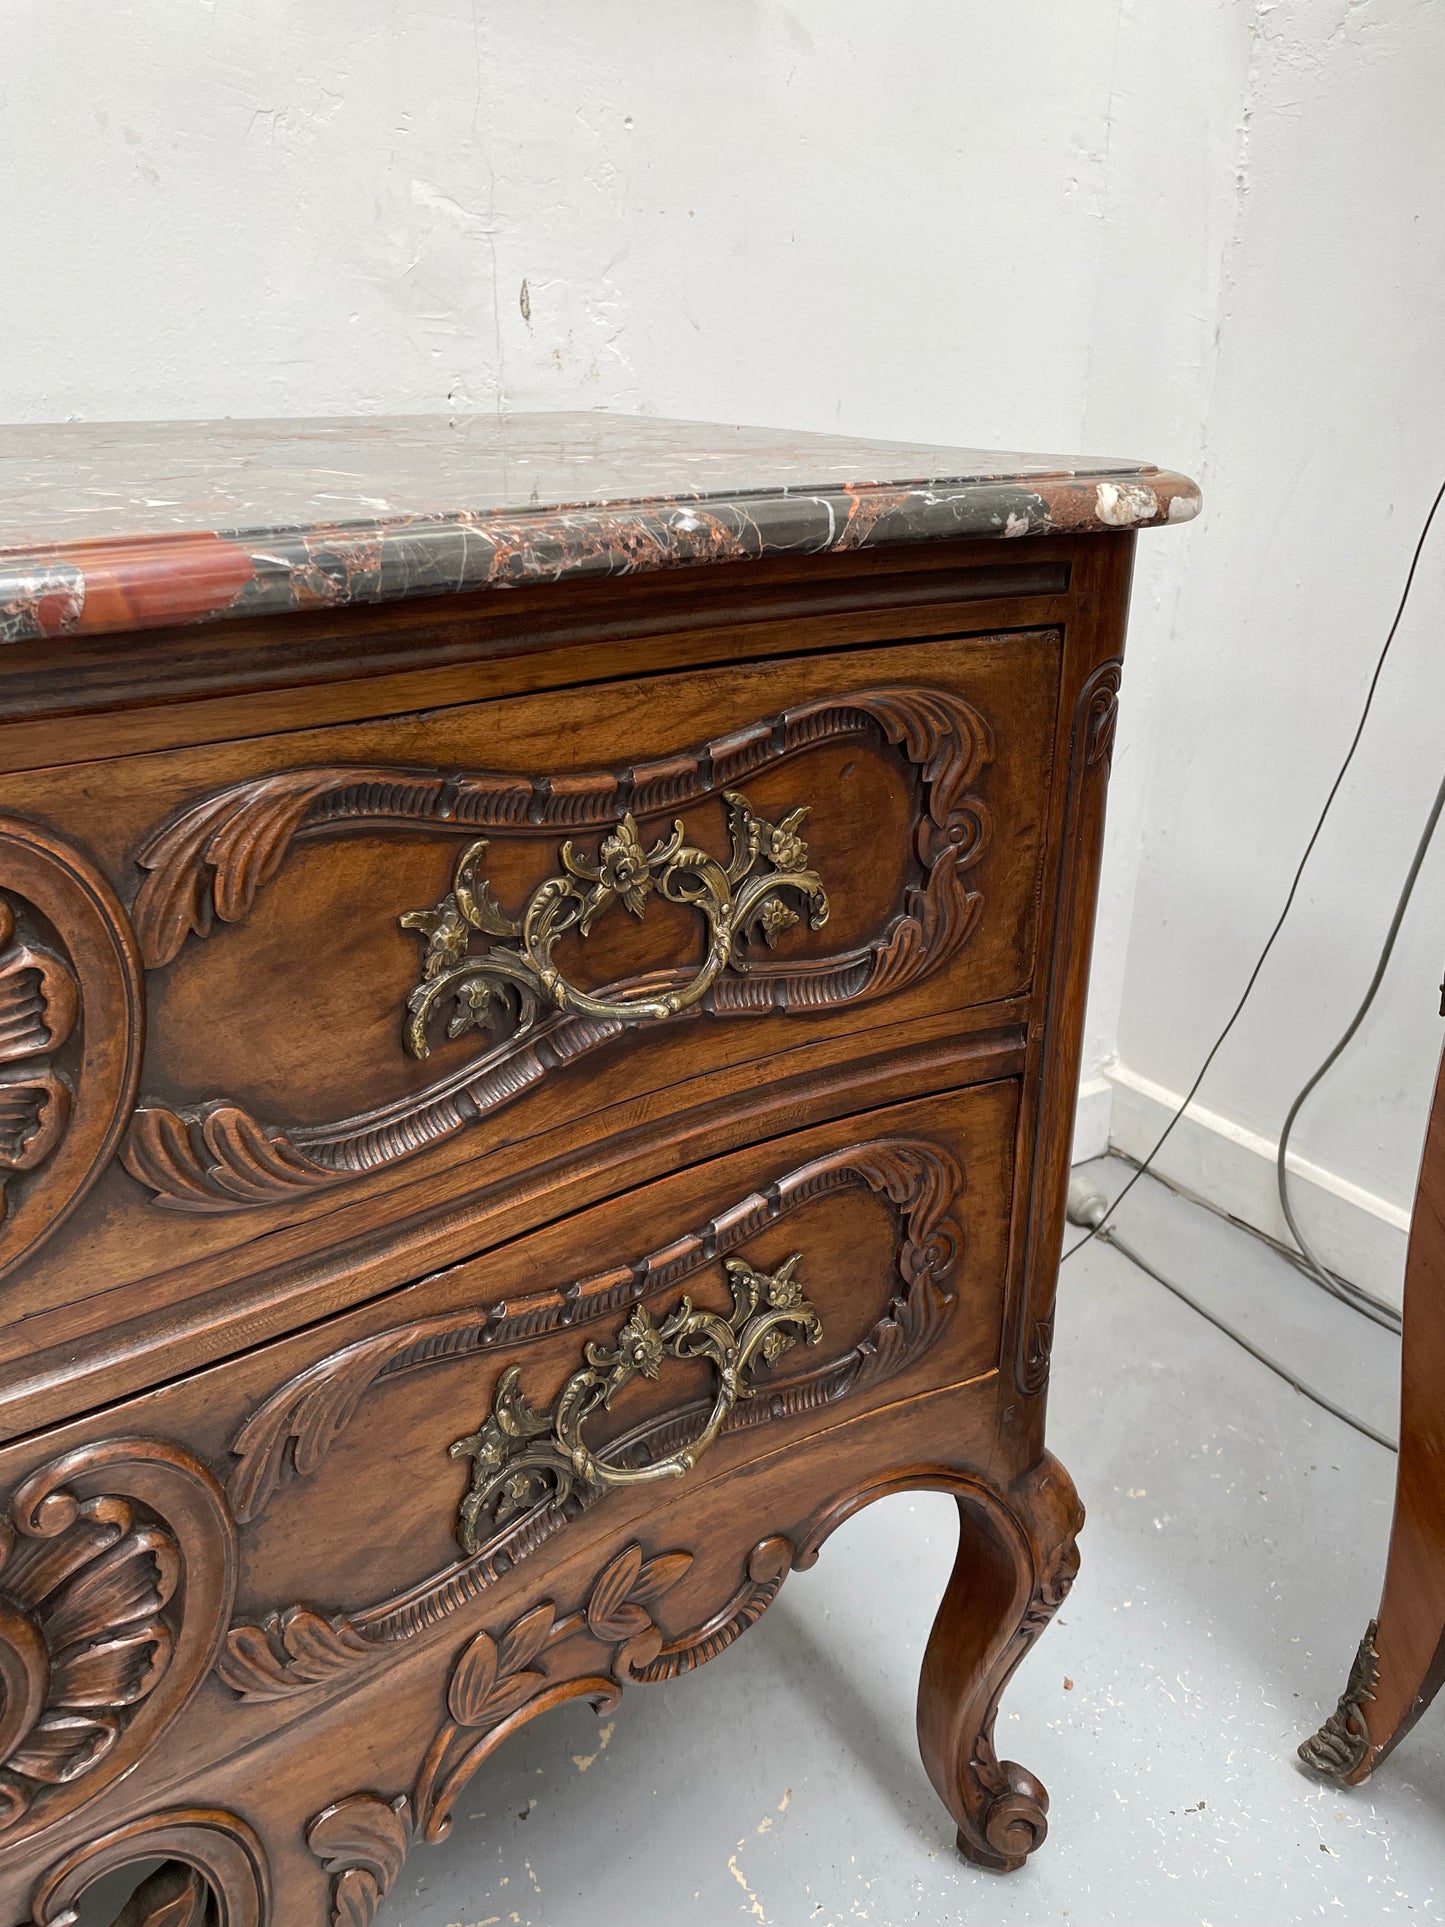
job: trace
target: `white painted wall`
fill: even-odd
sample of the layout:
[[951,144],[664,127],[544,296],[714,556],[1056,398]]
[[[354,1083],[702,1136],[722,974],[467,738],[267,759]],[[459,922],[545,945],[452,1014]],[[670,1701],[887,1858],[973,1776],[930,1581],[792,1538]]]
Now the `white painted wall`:
[[0,360],[9,416],[270,413],[589,404],[1040,445],[1079,438],[1093,349],[1117,5],[1111,0],[1071,6],[1048,35],[1018,32],[985,6],[933,0],[881,7],[831,0],[679,6],[660,0],[307,0],[70,0],[8,9],[3,210],[10,270]]
[[[1088,1071],[1123,1053],[1090,1118],[1136,1143],[1148,1120],[1146,1085],[1182,1089],[1248,966],[1339,747],[1440,454],[1441,12],[1430,0],[1080,0],[1024,11],[989,0],[713,0],[306,0],[13,0],[0,11],[0,420],[594,406],[958,442],[1142,454],[1204,474],[1205,520],[1143,541],[1088,1038]],[[1238,1145],[1268,1133],[1353,997],[1429,786],[1440,739],[1439,565],[1434,566],[1298,928],[1207,1093],[1224,1126],[1194,1138],[1239,1152],[1224,1187],[1248,1190],[1260,1161]],[[1432,1053],[1438,864],[1371,1037],[1309,1117],[1300,1142],[1332,1175],[1398,1207],[1408,1198]]]
[[[1445,469],[1445,9],[1415,0],[1295,0],[1260,10],[1251,25],[1236,197],[1217,310],[1217,347],[1202,396],[1206,517],[1180,582],[1153,724],[1143,826],[1118,1032],[1123,1086],[1114,1108],[1115,1137],[1144,1152],[1225,1019],[1268,932],[1351,733],[1424,516]],[[1265,976],[1201,1094],[1211,1118],[1182,1130],[1163,1167],[1258,1224],[1283,1231],[1271,1194],[1273,1148],[1288,1103],[1346,1024],[1365,988],[1412,849],[1445,765],[1445,517],[1441,517],[1383,681],[1368,733]],[[1303,1207],[1328,1256],[1355,1276],[1395,1290],[1441,1034],[1437,989],[1445,962],[1445,833],[1424,872],[1393,966],[1367,1029],[1301,1118],[1295,1142],[1310,1166]]]
[[[1190,468],[1201,453],[1200,387],[1212,362],[1218,273],[1233,227],[1236,124],[1247,64],[1246,16],[1229,0],[1162,9],[1143,0],[1077,0],[1048,10],[1047,30],[990,0],[719,0],[682,9],[665,0],[91,0],[0,7],[0,226],[10,264],[0,302],[0,420],[594,406],[987,445],[1137,453]],[[1158,664],[1193,531],[1145,541],[1088,1054],[1094,1070],[1113,1052]]]

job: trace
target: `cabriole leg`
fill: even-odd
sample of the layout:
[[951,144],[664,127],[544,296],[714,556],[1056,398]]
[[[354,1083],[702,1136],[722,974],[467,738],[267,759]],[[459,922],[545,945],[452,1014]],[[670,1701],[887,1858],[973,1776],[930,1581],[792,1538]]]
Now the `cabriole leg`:
[[919,1689],[918,1730],[923,1760],[936,1790],[957,1822],[959,1849],[974,1863],[1000,1871],[1015,1870],[1044,1839],[1047,1829],[1047,1793],[1028,1769],[995,1756],[993,1734],[999,1699],[1008,1680],[1066,1595],[1079,1563],[1074,1541],[1084,1516],[1068,1474],[1047,1454],[1032,1470],[1001,1496],[981,1487],[959,1488],[960,1540],[956,1562],[929,1640]]

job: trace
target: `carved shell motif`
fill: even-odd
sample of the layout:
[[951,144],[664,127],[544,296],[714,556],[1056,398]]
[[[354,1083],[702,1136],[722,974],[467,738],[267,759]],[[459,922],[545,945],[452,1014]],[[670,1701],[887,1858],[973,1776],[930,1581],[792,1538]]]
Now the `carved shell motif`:
[[133,1108],[144,1039],[143,971],[125,913],[108,881],[83,853],[26,819],[0,815],[0,1279],[9,1274],[66,1221],[108,1165]]
[[167,1671],[174,1641],[165,1614],[179,1583],[182,1562],[176,1541],[162,1525],[146,1521],[125,1499],[106,1496],[83,1503],[68,1530],[54,1537],[21,1537],[8,1522],[0,1530],[0,1763],[0,1831],[20,1820],[43,1789],[71,1784],[92,1772],[114,1748],[135,1709],[150,1696]]
[[[70,1037],[79,1011],[76,983],[61,959],[48,950],[17,941],[14,909],[0,896],[0,1174],[27,1172],[43,1162],[62,1137],[69,1117],[71,1094],[67,1080],[46,1060]],[[0,1178],[0,1219],[6,1212],[5,1180]]]

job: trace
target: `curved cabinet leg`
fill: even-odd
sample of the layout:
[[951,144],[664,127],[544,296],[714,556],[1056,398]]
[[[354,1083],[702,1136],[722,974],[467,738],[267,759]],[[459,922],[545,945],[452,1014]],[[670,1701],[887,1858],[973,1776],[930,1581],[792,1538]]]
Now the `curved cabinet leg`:
[[960,1518],[960,1540],[956,1562],[932,1631],[923,1664],[918,1703],[918,1733],[923,1760],[933,1784],[957,1823],[959,1849],[974,1863],[1000,1871],[1017,1869],[1046,1836],[1048,1799],[1042,1784],[1026,1769],[994,1754],[993,1731],[999,1700],[1008,1680],[1066,1595],[1079,1563],[1074,1541],[1084,1517],[1071,1481],[1059,1463],[1049,1455],[1003,1495],[972,1484],[956,1487]]
[[[1411,1420],[1410,1374],[1419,1372],[1421,1360],[1408,1358],[1396,1502],[1384,1588],[1378,1617],[1368,1625],[1337,1707],[1316,1733],[1299,1745],[1299,1757],[1313,1772],[1351,1786],[1363,1782],[1403,1739],[1445,1684],[1445,1497],[1438,1469],[1445,1454],[1445,1414]],[[1440,1375],[1428,1396],[1438,1402],[1445,1377],[1445,1313],[1441,1311],[1430,1362]],[[1423,1321],[1412,1327],[1407,1296],[1406,1347]]]
[[1445,1683],[1445,1485],[1440,1468],[1445,1462],[1445,1181],[1445,1060],[1442,1056],[1412,1216],[1404,1292],[1400,1438],[1394,1515],[1381,1605],[1360,1646],[1338,1707],[1316,1734],[1299,1746],[1300,1759],[1318,1774],[1353,1785],[1367,1778],[1412,1726]]
[[1375,1636],[1381,1672],[1375,1695],[1379,1706],[1367,1708],[1366,1717],[1371,1742],[1368,1757],[1350,1778],[1351,1785],[1367,1777],[1394,1748],[1435,1699],[1445,1681],[1445,1611],[1440,1590],[1445,1584],[1445,1563],[1439,1556],[1438,1541],[1432,1574],[1434,1607],[1421,1607],[1416,1594],[1397,1610],[1388,1590]]

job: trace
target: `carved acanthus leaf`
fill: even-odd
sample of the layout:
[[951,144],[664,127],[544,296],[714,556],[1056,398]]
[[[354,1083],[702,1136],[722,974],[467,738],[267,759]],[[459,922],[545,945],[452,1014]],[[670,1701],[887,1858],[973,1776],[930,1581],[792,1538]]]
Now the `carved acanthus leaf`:
[[148,873],[136,898],[131,918],[148,968],[162,968],[175,958],[189,935],[209,936],[215,918],[234,924],[249,914],[259,890],[280,868],[299,829],[320,799],[340,800],[369,789],[387,794],[424,820],[446,780],[437,773],[358,769],[315,768],[284,771],[237,785],[180,810],[138,849],[135,861]]
[[406,1858],[412,1836],[410,1804],[404,1794],[389,1802],[374,1794],[355,1794],[325,1809],[312,1820],[305,1835],[311,1852],[335,1878],[332,1887],[331,1927],[370,1927],[378,1908],[395,1883]]
[[144,1106],[136,1112],[123,1148],[122,1161],[130,1175],[150,1189],[161,1207],[197,1213],[233,1212],[240,1205],[273,1204],[304,1195],[337,1179],[298,1152],[279,1131],[269,1132],[236,1105],[217,1104],[188,1119],[162,1107]]
[[[230,1447],[237,1462],[227,1486],[235,1517],[243,1524],[258,1518],[280,1485],[292,1476],[306,1478],[318,1467],[349,1422],[366,1391],[389,1366],[402,1367],[409,1352],[456,1318],[425,1320],[364,1339],[318,1362],[274,1394],[245,1421]],[[485,1313],[470,1315],[473,1320],[486,1324]]]
[[[355,1794],[318,1814],[307,1829],[307,1845],[332,1876],[330,1927],[369,1927],[382,1900],[395,1884],[409,1847],[417,1840],[435,1841],[446,1835],[455,1798],[500,1741],[520,1722],[569,1698],[588,1697],[599,1705],[610,1704],[640,1656],[657,1652],[664,1637],[646,1609],[682,1577],[692,1563],[691,1555],[680,1551],[645,1560],[640,1545],[624,1547],[598,1575],[582,1608],[561,1618],[550,1600],[535,1605],[498,1634],[480,1631],[467,1642],[453,1662],[446,1694],[447,1718],[428,1748],[412,1790],[387,1800],[372,1792]],[[606,1671],[556,1672],[548,1655],[580,1638],[594,1647],[613,1648]]]
[[272,1616],[261,1626],[244,1624],[231,1628],[216,1666],[217,1676],[241,1698],[253,1702],[284,1698],[301,1689],[351,1676],[384,1655],[384,1650],[366,1639],[344,1615],[330,1620],[308,1608],[297,1606]]
[[455,1724],[462,1728],[486,1727],[510,1715],[544,1684],[547,1676],[532,1665],[554,1630],[556,1618],[554,1605],[546,1601],[512,1625],[497,1642],[483,1631],[466,1647],[454,1666],[448,1693],[448,1709]]
[[778,1593],[794,1562],[794,1548],[789,1538],[774,1535],[758,1543],[748,1557],[745,1581],[725,1604],[704,1623],[663,1641],[656,1655],[635,1667],[630,1677],[642,1683],[655,1683],[675,1678],[714,1659],[759,1620]]
[[641,1546],[634,1544],[621,1551],[598,1576],[587,1600],[586,1619],[589,1630],[603,1643],[628,1641],[647,1631],[652,1620],[647,1608],[657,1603],[685,1574],[693,1562],[691,1553],[673,1552],[645,1561]]

